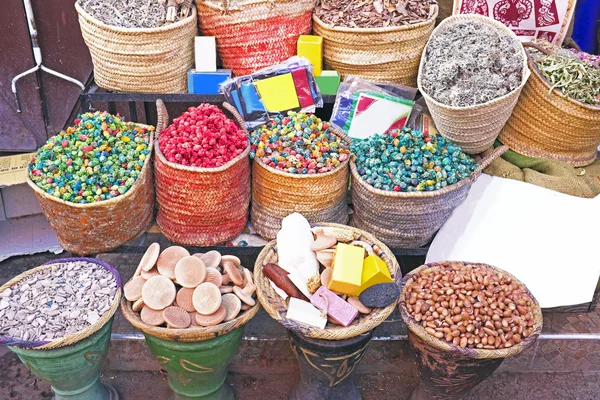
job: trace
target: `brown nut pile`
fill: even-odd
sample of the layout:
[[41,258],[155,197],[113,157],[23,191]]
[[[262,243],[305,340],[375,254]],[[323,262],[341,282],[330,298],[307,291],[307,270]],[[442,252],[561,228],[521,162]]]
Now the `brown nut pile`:
[[429,333],[437,338],[457,346],[481,349],[497,349],[510,348],[532,334],[534,327],[534,320],[531,309],[533,301],[520,284],[494,270],[488,266],[480,265],[465,265],[458,263],[444,263],[420,272],[406,288],[406,307],[410,315]]

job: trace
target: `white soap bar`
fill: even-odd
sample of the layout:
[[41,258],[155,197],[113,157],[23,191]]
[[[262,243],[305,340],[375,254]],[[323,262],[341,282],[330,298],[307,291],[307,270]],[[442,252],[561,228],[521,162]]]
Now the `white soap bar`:
[[216,42],[215,37],[207,36],[197,36],[195,39],[195,72],[216,72],[217,68],[216,55]]
[[290,298],[289,306],[287,311],[286,318],[302,323],[322,329],[324,329],[327,323],[327,317],[322,315],[318,309],[308,302],[295,298]]
[[287,293],[286,293],[281,289],[277,286],[275,285],[273,281],[269,280],[271,286],[278,295],[284,299],[282,300],[286,300],[288,297]]
[[306,279],[318,273],[318,262],[315,254],[311,249],[314,240],[310,225],[306,219],[299,213],[293,213],[282,219],[282,228],[277,235],[277,244],[279,260],[278,265],[289,273],[291,273],[295,270],[299,270]]
[[288,277],[297,288],[309,299],[312,297],[307,285],[307,279],[301,272],[297,270],[293,270],[288,276]]

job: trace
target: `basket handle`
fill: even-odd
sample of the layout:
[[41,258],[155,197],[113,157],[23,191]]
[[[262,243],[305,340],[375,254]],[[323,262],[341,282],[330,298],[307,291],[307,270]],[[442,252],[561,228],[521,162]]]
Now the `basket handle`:
[[156,99],[157,115],[157,123],[156,132],[157,140],[159,134],[168,126],[169,116],[166,107],[164,103],[161,99]]
[[246,123],[243,118],[238,111],[234,106],[227,102],[223,102],[222,106],[233,115],[234,118],[240,127],[242,129],[247,133],[248,133],[248,129],[247,128]]
[[352,144],[353,141],[347,134],[337,127],[330,123],[330,124],[329,128],[332,133],[339,138],[344,141],[349,145]]
[[484,157],[476,170],[470,175],[469,179],[474,182],[477,178],[483,171],[486,168],[494,161],[507,151],[510,149],[507,145],[502,145],[494,150]]

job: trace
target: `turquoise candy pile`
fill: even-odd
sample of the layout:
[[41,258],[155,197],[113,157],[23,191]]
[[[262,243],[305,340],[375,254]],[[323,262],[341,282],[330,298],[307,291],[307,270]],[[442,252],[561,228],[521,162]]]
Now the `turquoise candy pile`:
[[82,114],[74,121],[76,125],[67,129],[52,137],[39,149],[29,165],[29,177],[41,189],[52,196],[66,201],[83,204],[101,201],[121,196],[131,188],[139,176],[149,151],[149,135],[146,128],[137,127],[132,123],[125,123],[119,118],[104,112]]
[[428,135],[418,131],[405,128],[400,131],[395,129],[386,134],[376,134],[359,142],[354,142],[350,148],[355,157],[355,161],[358,173],[368,183],[377,189],[400,192],[431,191],[437,190],[456,183],[470,175],[478,166],[474,159],[464,153],[459,146],[439,135]]
[[289,111],[286,116],[280,115],[274,117],[266,124],[261,126],[251,133],[250,138],[251,145],[250,158],[256,157],[272,168],[294,174],[312,174],[325,173],[334,169],[349,157],[350,152],[347,146],[335,135],[331,131],[328,123],[311,114],[293,112]]

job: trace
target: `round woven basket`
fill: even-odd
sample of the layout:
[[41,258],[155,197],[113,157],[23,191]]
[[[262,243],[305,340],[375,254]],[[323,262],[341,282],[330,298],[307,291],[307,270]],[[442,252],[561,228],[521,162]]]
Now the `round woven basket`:
[[[527,57],[523,48],[522,50],[523,64],[522,80],[521,85],[510,93],[482,104],[465,107],[454,107],[445,105],[430,97],[424,90],[422,86],[422,79],[424,66],[427,60],[427,47],[426,47],[419,66],[418,87],[424,98],[438,130],[442,136],[453,141],[469,154],[479,154],[492,146],[513,110],[521,92],[529,77],[530,71],[527,65]],[[475,21],[491,27],[518,41],[517,37],[511,30],[501,23],[485,16],[469,14],[451,16],[442,21],[432,33],[431,38],[442,35],[449,26],[461,21]]]
[[93,324],[83,330],[67,336],[49,341],[41,341],[33,342],[10,338],[6,336],[0,335],[0,344],[25,348],[32,348],[39,350],[53,349],[74,344],[92,335],[106,325],[113,316],[118,308],[121,297],[122,289],[122,281],[120,275],[116,269],[104,262],[98,259],[78,257],[80,258],[66,258],[53,260],[38,267],[29,270],[15,277],[0,287],[0,293],[9,288],[15,285],[24,279],[41,271],[51,268],[57,264],[69,262],[80,261],[96,264],[106,269],[114,276],[117,286],[117,291],[109,309]]
[[191,16],[172,24],[157,28],[125,28],[108,25],[93,17],[76,2],[75,6],[79,16],[79,22],[84,40],[89,49],[94,67],[94,79],[98,86],[109,90],[148,93],[187,93],[187,72],[194,64],[194,38],[197,33],[197,13],[193,8]]
[[[288,306],[287,301],[282,299],[274,290],[270,283],[269,279],[265,277],[262,271],[264,265],[278,262],[277,245],[275,240],[267,244],[260,253],[255,263],[254,270],[254,278],[257,289],[257,294],[261,304],[271,317],[287,328],[310,338],[332,340],[348,339],[372,330],[383,322],[393,311],[395,303],[383,308],[376,308],[369,314],[360,314],[350,326],[346,327],[330,324],[324,329],[315,328],[286,318]],[[374,251],[386,264],[393,280],[399,286],[402,278],[400,267],[392,251],[372,235],[356,228],[339,224],[325,223],[319,223],[312,226],[323,230],[325,235],[337,238],[339,242],[363,241],[371,245]]]
[[477,179],[484,169],[508,149],[508,146],[501,146],[491,152],[479,163],[479,167],[466,178],[457,183],[438,190],[427,192],[396,192],[377,189],[365,181],[359,174],[355,162],[351,161],[352,184],[351,189],[354,212],[353,217],[353,224],[359,228],[371,232],[392,248],[410,248],[423,246],[428,243],[447,220],[454,209],[464,201],[473,182]]
[[277,64],[297,54],[297,42],[300,35],[310,34],[312,28],[311,19],[312,11],[316,4],[316,0],[196,0],[196,5],[199,17],[199,25],[203,35],[216,36],[217,48],[224,68],[231,69],[236,76],[247,75],[262,68]]
[[452,344],[436,338],[425,330],[409,313],[406,306],[406,288],[420,272],[439,265],[443,265],[445,263],[434,263],[426,264],[412,271],[403,278],[403,289],[400,296],[399,307],[402,319],[406,324],[409,330],[426,343],[439,350],[447,351],[464,358],[481,359],[486,359],[505,358],[517,355],[533,344],[542,332],[543,320],[541,309],[536,299],[527,289],[525,285],[512,275],[505,271],[485,264],[461,262],[464,265],[482,265],[490,267],[502,275],[507,277],[518,283],[525,289],[525,293],[532,298],[532,302],[531,309],[534,321],[534,326],[530,336],[522,339],[522,342],[509,348],[492,350],[471,348],[458,346]]
[[313,12],[313,23],[314,34],[323,37],[323,55],[325,68],[338,71],[344,77],[348,75],[354,75],[370,81],[379,82],[392,82],[412,86],[416,86],[419,61],[426,43],[434,28],[436,18],[438,14],[438,8],[435,4],[431,6],[428,20],[413,25],[379,28],[360,28],[332,27],[324,22]]
[[[525,87],[512,113],[498,139],[518,153],[532,157],[558,160],[576,167],[585,166],[594,162],[597,157],[597,149],[600,144],[600,106],[586,104],[567,97],[560,90],[551,90],[551,86],[528,55],[529,66],[533,72]],[[529,43],[523,45],[533,47],[547,54],[547,50]]]
[[[153,144],[153,132],[149,130],[148,154],[137,180],[125,194],[108,200],[86,204],[81,204],[65,201],[43,191],[27,175],[27,183],[33,189],[43,211],[55,232],[60,245],[69,252],[81,255],[96,254],[110,251],[137,237],[151,226],[154,215],[154,190],[151,163]],[[155,129],[150,126],[139,124],[134,126]]]
[[[250,145],[242,153],[219,168],[205,168],[186,166],[168,161],[162,153],[157,142],[155,147],[156,155],[155,165],[156,195],[158,206],[157,222],[163,234],[170,240],[177,243],[196,246],[211,246],[231,240],[240,234],[247,225],[250,196],[250,164],[249,157]],[[159,99],[157,105],[159,119],[156,139],[167,125],[169,117],[163,102]],[[243,119],[233,107],[227,103],[223,103],[223,108],[238,124],[247,133]]]

